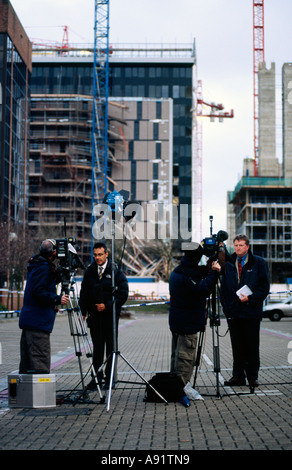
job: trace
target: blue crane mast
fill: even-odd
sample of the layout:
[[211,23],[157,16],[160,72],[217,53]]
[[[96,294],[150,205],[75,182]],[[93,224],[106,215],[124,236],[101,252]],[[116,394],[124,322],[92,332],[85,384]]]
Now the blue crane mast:
[[[109,85],[109,0],[95,0],[94,31],[94,48],[93,71],[93,106],[92,129],[92,228],[94,223],[94,206],[102,201],[107,191],[108,157],[108,107]],[[93,244],[93,233],[91,239]]]

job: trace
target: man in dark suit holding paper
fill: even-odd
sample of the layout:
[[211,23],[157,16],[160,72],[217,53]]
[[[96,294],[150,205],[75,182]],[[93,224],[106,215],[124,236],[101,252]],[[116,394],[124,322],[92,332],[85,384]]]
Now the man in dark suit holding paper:
[[230,333],[233,356],[233,375],[231,379],[225,382],[225,385],[232,386],[237,386],[246,385],[246,377],[249,385],[252,389],[258,385],[258,374],[260,365],[259,342],[260,323],[262,319],[263,303],[269,292],[270,287],[267,263],[263,258],[252,254],[250,249],[249,240],[246,235],[238,235],[233,239],[235,253],[232,255],[226,254],[225,272],[221,280],[221,301],[224,313],[227,319]]

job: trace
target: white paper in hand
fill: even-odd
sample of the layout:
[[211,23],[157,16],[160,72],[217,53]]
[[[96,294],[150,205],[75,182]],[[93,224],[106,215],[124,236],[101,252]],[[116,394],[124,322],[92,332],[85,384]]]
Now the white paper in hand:
[[245,295],[248,296],[252,294],[253,293],[250,288],[246,285],[243,286],[243,287],[239,289],[236,293],[240,298],[241,295]]

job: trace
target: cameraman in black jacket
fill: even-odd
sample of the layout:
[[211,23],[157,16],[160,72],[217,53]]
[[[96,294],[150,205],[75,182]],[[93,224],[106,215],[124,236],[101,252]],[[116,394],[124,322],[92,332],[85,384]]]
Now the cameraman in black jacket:
[[[108,257],[108,251],[106,245],[101,242],[96,242],[93,248],[94,261],[87,269],[84,275],[81,287],[79,303],[83,318],[87,317],[87,321],[92,339],[93,345],[93,364],[96,374],[104,361],[104,353],[106,348],[106,358],[113,352],[114,345],[113,342],[113,297],[112,274],[112,262]],[[116,326],[117,326],[122,305],[125,303],[128,297],[128,282],[126,277],[122,271],[115,266],[114,270],[115,288]],[[110,381],[111,365],[111,361],[108,361],[105,369],[105,387],[108,387]],[[98,377],[100,382],[103,378],[102,372]],[[96,387],[94,379],[91,381],[92,387]]]
[[204,331],[206,322],[206,300],[211,293],[218,279],[221,268],[218,262],[214,261],[211,265],[210,272],[208,267],[198,265],[203,254],[203,247],[198,243],[193,243],[193,249],[186,250],[179,266],[175,268],[170,277],[169,282],[170,299],[169,324],[172,336],[171,372],[174,372],[181,377],[185,386],[184,390],[189,399],[196,399],[195,391],[191,388],[190,381],[193,371],[196,359],[196,355],[198,332]]

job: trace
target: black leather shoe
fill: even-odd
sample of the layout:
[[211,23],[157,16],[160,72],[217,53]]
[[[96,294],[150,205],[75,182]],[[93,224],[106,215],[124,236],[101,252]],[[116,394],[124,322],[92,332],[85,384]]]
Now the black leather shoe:
[[258,387],[259,385],[259,383],[257,379],[253,379],[255,380],[249,380],[249,386],[252,388]]
[[243,378],[232,377],[229,381],[225,381],[224,384],[226,386],[242,386],[246,385],[246,382],[244,378],[242,379]]

